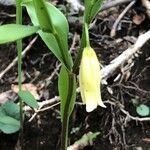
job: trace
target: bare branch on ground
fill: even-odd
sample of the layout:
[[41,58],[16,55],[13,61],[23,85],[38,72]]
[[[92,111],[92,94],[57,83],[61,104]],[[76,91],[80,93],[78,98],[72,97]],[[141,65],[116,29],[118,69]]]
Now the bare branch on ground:
[[112,101],[108,100],[103,102],[106,104],[107,104],[107,103],[114,106],[118,106],[118,107],[123,114],[125,114],[128,119],[129,120],[140,121],[138,122],[150,121],[150,117],[143,117],[139,118],[141,117],[136,117],[132,116],[129,112],[125,110],[123,105],[119,102],[117,100],[117,103],[116,103]]
[[118,57],[111,61],[111,63],[103,68],[102,67],[101,73],[102,71],[102,83],[105,84],[106,84],[106,80],[115,73],[115,72],[118,68],[122,66],[126,63],[127,63],[129,59],[131,59],[134,55],[135,54],[139,51],[142,47],[150,38],[150,30],[145,33],[139,36],[136,42],[133,46],[130,47],[126,50],[120,55]]
[[[18,57],[17,57],[5,68],[7,69],[5,69],[1,72],[0,73],[0,79],[2,79],[5,74],[15,65],[16,65],[17,61],[18,61]],[[35,42],[36,41],[38,36],[36,36],[28,45],[24,50],[22,53],[22,57],[24,57],[26,53],[30,50],[32,46]]]
[[116,20],[111,30],[110,36],[113,37],[116,35],[116,31],[119,23],[121,20],[132,6],[135,4],[135,0],[131,2],[130,3],[123,11]]

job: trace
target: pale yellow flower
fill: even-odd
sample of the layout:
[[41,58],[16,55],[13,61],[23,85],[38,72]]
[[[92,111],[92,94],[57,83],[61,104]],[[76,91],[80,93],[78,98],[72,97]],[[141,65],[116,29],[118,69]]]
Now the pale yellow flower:
[[85,47],[87,48],[84,48],[81,61],[79,75],[79,80],[81,95],[83,101],[86,105],[86,111],[89,112],[90,112],[97,108],[98,104],[99,105],[102,107],[106,107],[103,103],[101,98],[100,85],[101,80],[100,71],[100,65],[98,59],[94,50],[90,47]]

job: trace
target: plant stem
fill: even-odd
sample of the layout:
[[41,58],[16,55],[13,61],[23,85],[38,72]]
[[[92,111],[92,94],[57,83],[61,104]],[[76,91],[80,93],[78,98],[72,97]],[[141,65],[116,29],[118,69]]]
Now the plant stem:
[[[67,59],[65,56],[62,43],[64,43],[60,41],[62,40],[60,39],[57,32],[52,32],[58,44],[58,46],[60,50],[61,54],[63,58],[64,64],[67,68],[70,72],[71,71],[72,65],[69,61],[69,56]],[[67,62],[67,60],[68,60],[68,61]]]
[[86,23],[84,23],[85,36],[86,46],[84,47],[90,47],[89,34],[88,28],[88,24]]
[[76,74],[77,69],[80,63],[81,58],[82,56],[82,52],[84,47],[90,47],[89,34],[88,27],[88,23],[85,22],[83,27],[83,31],[81,41],[80,48],[72,69],[72,74],[68,72],[69,77],[68,94],[64,110],[62,126],[62,130],[61,143],[61,150],[67,150],[68,134],[68,130],[69,116],[68,111],[69,113],[69,107],[72,95],[73,89],[73,76],[74,78],[73,74]]
[[69,82],[68,89],[68,93],[66,103],[64,109],[63,119],[62,124],[62,129],[61,144],[61,150],[67,150],[68,136],[68,131],[69,115],[69,107],[73,92],[73,88],[74,84],[73,86],[74,82],[73,81],[74,75],[69,72],[68,73],[68,84]]
[[[20,40],[17,40],[17,45],[18,61],[18,79],[19,91],[23,90],[22,89],[22,54],[21,56],[22,50],[22,39],[18,39]],[[22,8],[21,4],[22,0],[16,0],[16,24],[22,24]],[[21,99],[19,99],[20,103],[20,125],[21,135],[23,132],[23,113],[22,106],[23,108],[23,103]]]
[[86,39],[85,26],[85,22],[83,26],[81,41],[80,46],[80,47],[78,51],[77,56],[74,62],[73,69],[72,70],[74,71],[71,71],[75,74],[77,74],[77,72],[81,59],[83,50],[86,45]]

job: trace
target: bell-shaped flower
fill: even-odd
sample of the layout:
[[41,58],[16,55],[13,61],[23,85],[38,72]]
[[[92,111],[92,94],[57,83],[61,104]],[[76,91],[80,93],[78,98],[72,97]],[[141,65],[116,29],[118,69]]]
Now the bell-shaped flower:
[[99,105],[102,107],[106,107],[103,103],[101,97],[100,86],[101,82],[100,65],[98,59],[94,50],[90,47],[85,47],[83,51],[82,56],[80,67],[79,76],[79,80],[81,96],[83,103],[86,104],[86,111],[89,112],[90,112],[97,108],[98,104]]

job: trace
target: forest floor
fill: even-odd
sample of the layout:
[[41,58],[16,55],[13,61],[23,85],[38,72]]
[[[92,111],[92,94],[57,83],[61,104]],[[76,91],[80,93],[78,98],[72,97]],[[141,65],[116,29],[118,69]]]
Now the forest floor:
[[[150,113],[143,116],[138,113],[137,109],[142,103],[145,106],[150,107],[150,40],[141,48],[139,53],[136,53],[130,63],[120,66],[107,80],[107,85],[102,85],[102,98],[107,108],[105,109],[99,107],[91,113],[87,113],[85,110],[85,106],[81,104],[81,98],[79,92],[77,95],[77,102],[76,104],[70,120],[70,132],[69,139],[71,145],[78,140],[85,134],[91,132],[93,133],[100,132],[99,136],[91,143],[83,148],[85,150],[150,150]],[[25,150],[59,150],[60,148],[61,122],[60,117],[58,91],[57,86],[58,74],[60,65],[56,58],[37,35],[34,35],[23,40],[23,48],[29,47],[23,59],[23,85],[32,89],[39,98],[39,102],[51,101],[49,104],[42,107],[47,109],[39,111],[32,119],[33,111],[28,111],[24,123],[24,141],[23,145]],[[115,35],[113,35],[112,28],[119,15],[125,10],[129,3],[119,5],[102,11],[98,14],[94,23],[90,29],[90,38],[92,45],[98,56],[101,63],[104,67],[123,52],[134,44],[139,36],[150,29],[150,17],[147,13],[146,7],[142,5],[140,1],[138,1],[126,12],[119,22],[115,31]],[[70,10],[68,17],[70,29],[69,38],[69,42],[71,54],[75,56],[79,47],[82,23],[81,19],[82,13],[79,14]],[[13,93],[17,87],[17,65],[15,62],[10,68],[0,79],[0,104],[4,103],[5,101],[1,96],[5,93],[9,93],[9,96],[12,96],[11,100],[15,100]],[[17,55],[15,42],[10,44],[0,45],[0,75],[13,61]],[[17,150],[16,145],[18,138],[18,133],[7,135],[0,132],[0,150]],[[0,24],[15,23],[15,7],[11,6],[0,6]],[[24,9],[24,24],[31,24],[28,16]]]

